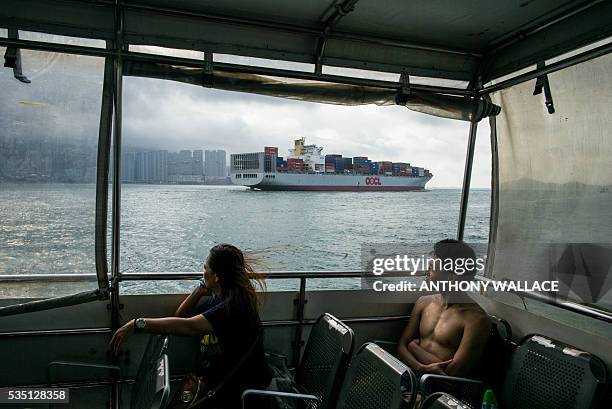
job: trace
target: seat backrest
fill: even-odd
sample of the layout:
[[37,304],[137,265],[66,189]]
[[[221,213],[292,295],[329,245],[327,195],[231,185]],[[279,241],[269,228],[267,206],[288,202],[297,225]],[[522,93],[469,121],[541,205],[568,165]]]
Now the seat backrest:
[[168,359],[166,353],[168,341],[167,336],[157,335],[151,335],[148,342],[140,362],[135,382],[132,388],[131,396],[130,409],[162,409],[166,407],[169,398],[170,390]]
[[481,382],[473,379],[454,377],[449,377],[444,375],[424,374],[420,379],[420,392],[422,396],[428,396],[432,394],[442,392],[451,395],[468,407],[474,409],[480,409],[485,391],[485,385]]
[[373,343],[366,343],[360,349],[351,363],[340,393],[337,409],[390,409],[401,408],[404,404],[402,396],[402,378],[408,371],[407,366],[380,347]]
[[442,392],[435,392],[424,399],[420,404],[419,409],[470,409],[470,407],[452,395]]
[[296,374],[297,385],[305,392],[319,397],[320,401],[318,408],[322,409],[333,408],[337,400],[338,395],[354,346],[354,334],[352,329],[330,314],[324,314],[317,321],[312,329],[304,351],[302,359]]
[[502,392],[501,398],[502,408],[525,409],[588,409],[594,407],[602,393],[607,379],[607,372],[605,364],[598,358],[589,353],[539,335],[534,335],[525,338],[513,353]]
[[511,327],[507,321],[501,318],[492,315],[488,315],[491,322],[491,328],[488,341],[482,356],[470,376],[483,382],[490,387],[496,389],[500,389],[504,379],[504,375],[509,364],[511,355],[514,348],[512,341],[512,334]]

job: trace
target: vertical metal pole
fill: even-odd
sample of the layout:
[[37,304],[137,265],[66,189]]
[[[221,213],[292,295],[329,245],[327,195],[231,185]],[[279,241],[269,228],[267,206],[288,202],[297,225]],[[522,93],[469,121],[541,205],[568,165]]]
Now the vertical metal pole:
[[[119,295],[120,275],[120,222],[121,188],[121,171],[122,115],[122,84],[123,12],[121,8],[120,0],[115,0],[115,53],[113,76],[114,80],[113,101],[114,105],[113,144],[112,221],[111,300],[111,328],[113,332],[119,327],[120,321],[119,311],[120,307]],[[111,409],[119,409],[121,402],[120,386],[119,382],[114,382],[111,392]]]
[[108,206],[108,193],[110,150],[112,136],[113,94],[114,83],[113,78],[114,63],[112,58],[105,58],[104,75],[99,131],[97,159],[96,196],[95,235],[95,257],[98,286],[102,291],[106,291],[109,285],[107,255],[107,228]]
[[300,280],[300,284],[298,298],[296,301],[297,307],[296,319],[298,322],[295,333],[294,347],[293,352],[293,358],[292,362],[294,367],[297,368],[299,365],[300,360],[302,343],[302,339],[304,320],[305,311],[306,295],[306,278],[301,276]]
[[[495,246],[497,234],[498,211],[499,197],[499,182],[498,149],[496,125],[496,116],[492,116],[489,118],[490,130],[491,156],[491,190],[490,211],[489,234],[487,252],[487,259],[485,273],[485,277],[493,278],[492,275],[495,256]],[[491,98],[488,94],[483,97],[487,101],[491,102]]]
[[475,117],[477,109],[477,101],[476,99],[472,115],[472,119],[470,124],[470,128],[467,149],[463,182],[460,209],[459,220],[457,234],[457,240],[463,240],[468,203],[471,179],[473,161],[475,146],[478,122]]
[[118,308],[113,308],[120,306],[118,301],[120,266],[120,219],[121,197],[121,131],[122,124],[121,117],[122,81],[122,60],[119,54],[115,60],[114,81],[114,128],[113,151],[113,170],[112,221],[112,261],[111,278],[113,291],[111,295],[113,310],[113,320],[112,324],[113,330],[117,330],[119,323],[119,313]]

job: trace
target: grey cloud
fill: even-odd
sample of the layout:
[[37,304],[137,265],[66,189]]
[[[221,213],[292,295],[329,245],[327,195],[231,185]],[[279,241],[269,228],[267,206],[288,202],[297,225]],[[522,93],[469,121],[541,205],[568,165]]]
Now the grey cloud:
[[[125,146],[134,148],[175,150],[186,149],[224,149],[230,152],[260,151],[264,145],[278,146],[283,157],[295,138],[304,136],[309,142],[324,146],[324,153],[339,153],[349,156],[366,155],[375,160],[406,161],[429,169],[436,175],[429,186],[459,186],[462,182],[468,127],[468,123],[442,119],[412,112],[403,107],[356,106],[352,107],[307,103],[255,95],[214,90],[168,81],[126,77],[124,83],[123,126]],[[7,109],[31,112],[40,118],[35,122],[20,114],[16,117],[23,123],[50,123],[40,120],[53,112],[53,128],[68,138],[85,136],[95,144],[101,94],[102,68],[101,59],[78,57],[82,64],[76,64],[72,56],[50,64],[42,60],[28,60],[29,73],[40,72],[29,87],[22,87],[12,77],[9,69],[0,70],[7,90],[12,93]],[[472,187],[488,187],[490,178],[490,152],[488,146],[487,124],[485,120],[480,125]],[[41,106],[17,105],[18,100],[31,100],[49,105]],[[33,135],[38,131],[29,125]],[[41,110],[50,112],[41,116]]]
[[[308,142],[324,146],[324,153],[339,153],[349,156],[366,155],[375,160],[405,161],[431,169],[435,176],[429,186],[461,186],[469,124],[415,113],[399,106],[387,107],[365,106],[350,107],[299,102],[255,95],[214,90],[166,81],[135,78],[125,80],[124,105],[125,143],[137,147],[174,150],[187,149],[226,149],[228,153],[258,151],[265,145],[278,146],[280,155],[286,155],[295,138],[305,136]],[[482,120],[475,158],[472,187],[490,187],[490,156],[486,123]]]

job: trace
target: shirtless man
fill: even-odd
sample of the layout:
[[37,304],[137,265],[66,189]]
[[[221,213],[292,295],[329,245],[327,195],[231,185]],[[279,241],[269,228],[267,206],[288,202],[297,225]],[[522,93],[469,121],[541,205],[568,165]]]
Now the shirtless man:
[[[479,359],[487,343],[490,327],[490,323],[486,313],[464,292],[451,292],[420,297],[415,304],[409,321],[399,341],[398,350],[399,357],[419,374],[428,373],[463,377],[469,375],[475,364]],[[442,260],[475,259],[474,251],[465,243],[454,240],[443,240],[435,245],[432,258]],[[433,281],[469,280],[473,278],[475,270],[459,275],[452,271],[445,271],[439,268],[440,264],[430,263],[427,274],[427,279]]]

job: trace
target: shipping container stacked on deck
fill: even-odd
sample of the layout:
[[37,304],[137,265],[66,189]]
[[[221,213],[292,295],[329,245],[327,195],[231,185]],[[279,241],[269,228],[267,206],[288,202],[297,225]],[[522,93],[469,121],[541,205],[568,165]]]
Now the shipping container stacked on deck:
[[412,170],[412,176],[425,176],[425,169],[421,167],[413,167]]
[[304,163],[302,159],[287,158],[287,166],[289,171],[303,171],[304,169]]
[[409,163],[397,162],[396,163],[392,163],[392,174],[395,176],[406,176],[411,175],[411,167]]
[[366,157],[353,157],[353,168],[355,173],[362,174],[370,174],[371,172],[371,166],[372,162]]
[[278,147],[264,147],[264,154],[267,156],[278,156]]
[[345,171],[352,171],[353,169],[353,163],[352,158],[343,158],[344,163],[344,167]]
[[342,157],[340,157],[335,159],[335,167],[336,173],[344,173],[344,161]]
[[277,167],[278,147],[264,147],[264,172],[271,172]]
[[[364,156],[359,156],[351,158],[345,158],[340,154],[329,154],[325,156],[324,165],[316,165],[315,171],[319,171],[327,173],[353,173],[367,175],[404,176],[411,176],[415,177],[432,176],[429,170],[424,168],[411,166],[411,163],[384,161],[373,162]],[[276,158],[276,169],[280,172],[302,172],[306,170],[303,159],[288,158],[286,161],[283,157],[278,157],[278,147],[264,147],[264,154],[269,159]]]
[[276,161],[277,171],[287,171],[288,165],[287,166],[287,161],[282,157],[277,157],[277,163]]
[[380,161],[378,162],[377,163],[378,167],[378,171],[377,173],[381,175],[391,175],[392,171],[392,167],[393,163],[389,161]]
[[338,160],[344,161],[342,159],[342,155],[338,154],[327,154],[329,155],[325,155],[325,172],[328,173],[335,173],[339,170],[337,170],[337,166]]

